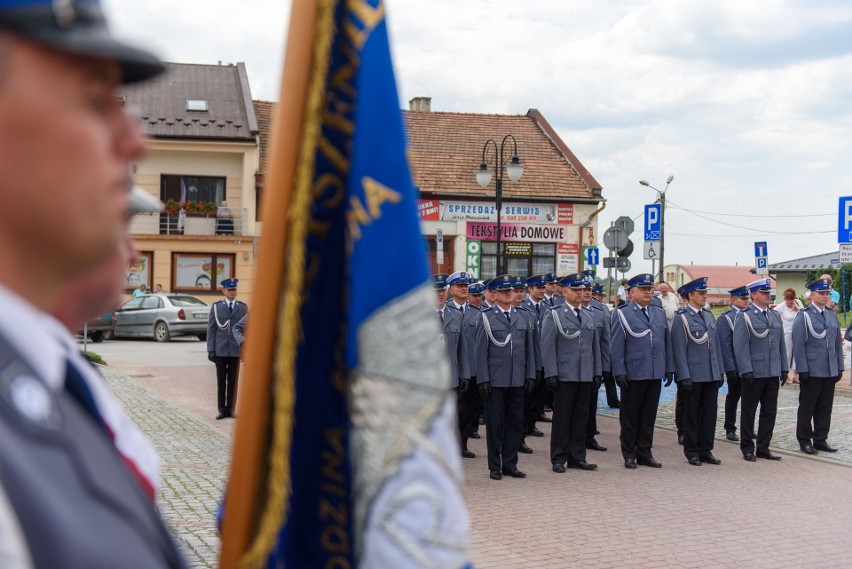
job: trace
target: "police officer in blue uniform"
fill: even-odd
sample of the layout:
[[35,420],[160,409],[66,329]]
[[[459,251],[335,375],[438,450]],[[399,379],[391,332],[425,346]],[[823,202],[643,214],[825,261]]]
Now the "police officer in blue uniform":
[[[771,279],[762,277],[746,286],[753,303],[738,314],[733,335],[733,345],[742,386],[741,435],[740,447],[746,461],[755,462],[757,457],[772,460],[781,460],[780,456],[772,453],[769,449],[776,419],[779,384],[784,385],[787,380],[789,368],[786,356],[786,347],[781,316],[769,307],[771,300]],[[760,410],[756,449],[755,444],[754,421],[759,404]]]
[[[519,315],[527,318],[533,331],[534,358],[536,373],[536,381],[531,385],[525,386],[524,409],[524,437],[518,451],[525,454],[533,454],[533,449],[526,444],[526,435],[543,436],[542,432],[535,428],[535,417],[531,416],[531,410],[533,402],[532,395],[534,393],[541,366],[540,341],[538,330],[538,321],[535,315],[524,306],[524,296],[526,289],[526,278],[522,276],[515,276],[513,292],[512,306],[517,310]],[[532,423],[532,430],[529,429]]]
[[801,450],[808,454],[815,454],[819,451],[834,453],[837,449],[828,445],[827,438],[829,433],[835,385],[844,371],[844,365],[839,324],[836,313],[827,306],[831,289],[831,279],[821,278],[813,281],[807,285],[811,293],[811,304],[798,312],[794,321],[792,334],[793,352],[800,383],[799,407],[797,417],[797,437]]
[[728,291],[731,299],[731,308],[722,314],[717,321],[717,330],[722,351],[723,365],[728,385],[728,393],[725,400],[724,427],[727,439],[731,441],[736,442],[740,440],[736,433],[736,417],[741,395],[742,387],[737,368],[737,364],[734,352],[734,326],[737,315],[748,307],[749,301],[749,290],[744,285]]
[[[485,284],[481,281],[477,281],[468,286],[469,295],[468,302],[470,308],[474,308],[476,312],[466,312],[465,327],[464,334],[467,335],[470,354],[471,368],[471,383],[476,386],[476,375],[474,355],[475,337],[476,327],[481,321],[480,317],[476,316],[477,312],[489,309],[488,305],[484,300]],[[471,396],[475,404],[476,409],[472,424],[470,431],[470,438],[478,439],[481,437],[478,431],[480,423],[484,424],[484,409],[483,402],[477,389],[474,389]]]
[[629,293],[629,300],[611,313],[611,350],[612,372],[621,389],[620,425],[620,440],[625,469],[636,469],[638,464],[654,468],[662,468],[652,455],[654,428],[660,397],[662,380],[666,376],[667,386],[672,381],[674,368],[669,330],[664,309],[651,305],[655,277],[650,274],[638,274],[626,282]]
[[207,335],[207,343],[208,359],[216,364],[217,382],[217,397],[218,411],[217,420],[233,417],[236,409],[237,386],[238,384],[241,346],[233,331],[233,326],[247,315],[248,309],[246,304],[236,299],[238,279],[227,279],[222,282],[222,290],[225,298],[212,304],[208,318]]
[[700,277],[680,287],[678,292],[688,303],[676,312],[671,331],[672,350],[678,382],[682,385],[684,413],[684,453],[690,465],[701,466],[702,462],[719,465],[721,461],[713,455],[714,435],[718,408],[717,397],[724,378],[722,351],[715,320],[711,311],[705,309],[707,290],[707,277]]
[[[609,353],[605,356],[602,349],[602,357],[603,357],[609,357],[609,368],[604,362],[603,373],[603,383],[605,390],[608,407],[616,409],[620,408],[620,404],[617,390],[613,375],[611,372],[611,356]],[[609,352],[609,336],[611,333],[611,311],[608,305],[603,301],[605,294],[603,285],[599,283],[593,283],[591,305],[605,314],[607,325],[607,343],[608,347],[607,352]]]
[[589,284],[583,273],[574,273],[560,280],[566,301],[552,310],[542,321],[542,354],[548,387],[554,394],[554,409],[550,448],[552,468],[554,472],[564,473],[566,461],[569,467],[585,470],[595,470],[597,465],[586,462],[586,431],[589,409],[589,400],[593,383],[599,383],[601,378],[601,354],[594,317],[582,308],[581,300],[584,288]]
[[[119,84],[143,80],[162,72],[165,66],[154,56],[117,40],[110,32],[99,1],[12,0],[0,3],[0,34],[3,95],[0,99],[0,141],[3,169],[0,190],[3,200],[0,247],[6,271],[0,275],[0,290],[5,318],[0,327],[0,486],[5,497],[3,508],[20,532],[0,531],[3,552],[1,566],[147,569],[185,566],[148,496],[124,463],[104,425],[102,411],[85,378],[61,342],[45,327],[52,304],[77,277],[111,259],[126,236],[128,199],[121,186],[130,187],[130,165],[144,155],[144,141],[118,99]],[[9,558],[8,540],[14,540],[14,558]]]
[[540,351],[540,336],[542,319],[550,309],[550,305],[544,297],[546,288],[545,275],[534,275],[525,280],[528,297],[522,301],[521,307],[527,312],[534,321],[536,332],[535,336],[537,357],[535,384],[531,393],[527,395],[525,406],[525,420],[526,434],[538,437],[543,437],[544,433],[536,427],[536,422],[541,420],[549,423],[551,419],[544,415],[545,398],[547,391],[544,379],[544,371]]
[[524,390],[530,390],[535,378],[534,343],[534,332],[528,318],[519,314],[512,304],[515,278],[507,274],[502,274],[489,281],[488,288],[495,292],[495,305],[492,309],[479,313],[482,323],[477,329],[475,355],[478,388],[485,402],[488,461],[491,480],[500,480],[503,474],[516,478],[523,478],[527,475],[517,468],[518,450],[523,439]]
[[447,300],[448,282],[453,281],[456,285],[463,279],[466,287],[466,276],[461,276],[457,273],[449,277],[444,272],[433,276],[437,302],[437,314],[441,324],[442,333],[441,340],[450,365],[450,386],[457,394],[457,415],[461,453],[463,458],[475,458],[475,454],[466,447],[471,429],[471,419],[475,409],[475,403],[470,397],[475,390],[470,381],[470,352],[464,330],[464,313],[459,309],[454,307]]
[[594,321],[596,329],[596,338],[601,356],[601,377],[593,381],[589,401],[589,410],[586,429],[585,445],[587,449],[603,452],[608,449],[599,443],[595,438],[598,433],[597,426],[597,411],[598,397],[603,375],[607,374],[611,376],[610,323],[608,316],[598,302],[596,307],[592,296],[595,283],[593,279],[593,272],[585,271],[586,279],[586,285],[581,294],[581,305],[584,310]]

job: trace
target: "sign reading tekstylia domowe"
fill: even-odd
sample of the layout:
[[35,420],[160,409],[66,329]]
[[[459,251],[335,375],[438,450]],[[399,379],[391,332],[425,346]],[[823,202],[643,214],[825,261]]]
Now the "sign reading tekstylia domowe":
[[[568,238],[568,227],[563,225],[510,224],[501,224],[501,241],[508,242],[565,242]],[[497,235],[497,223],[467,223],[467,232],[466,236],[468,240],[496,241]]]

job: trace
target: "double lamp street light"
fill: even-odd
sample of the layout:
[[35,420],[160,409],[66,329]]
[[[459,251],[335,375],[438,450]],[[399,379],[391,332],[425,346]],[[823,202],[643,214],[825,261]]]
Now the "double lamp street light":
[[[524,171],[524,166],[519,160],[516,141],[512,134],[508,134],[503,138],[498,150],[497,143],[492,139],[487,140],[483,147],[480,169],[475,172],[477,182],[483,188],[487,188],[492,178],[492,172],[488,169],[487,152],[489,147],[493,147],[495,156],[496,188],[496,212],[497,216],[496,225],[496,242],[497,252],[496,275],[503,274],[503,256],[501,248],[501,220],[503,173],[504,168],[510,179],[515,182],[519,181]],[[509,163],[505,164],[505,150],[506,142],[511,139],[513,153]]]
[[651,185],[646,180],[640,180],[639,183],[644,186],[649,187],[657,192],[659,197],[658,200],[661,203],[660,224],[659,266],[658,279],[660,283],[664,282],[664,240],[666,201],[666,192],[670,184],[675,176],[671,175],[667,177],[665,189],[660,190]]

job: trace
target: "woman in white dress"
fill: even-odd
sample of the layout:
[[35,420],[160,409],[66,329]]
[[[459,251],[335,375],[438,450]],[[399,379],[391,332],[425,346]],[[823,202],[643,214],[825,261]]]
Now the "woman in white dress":
[[803,307],[800,301],[796,297],[795,289],[789,288],[784,291],[784,300],[774,308],[780,315],[782,319],[787,356],[790,372],[789,371],[790,378],[793,383],[798,383],[798,377],[795,371],[795,363],[793,359],[792,351],[793,347],[792,342],[792,333],[793,323],[798,313]]

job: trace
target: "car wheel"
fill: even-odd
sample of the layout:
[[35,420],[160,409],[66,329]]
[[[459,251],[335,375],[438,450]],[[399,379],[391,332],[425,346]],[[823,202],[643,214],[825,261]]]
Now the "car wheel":
[[154,331],[154,336],[157,342],[168,342],[170,339],[170,333],[168,327],[165,322],[159,322],[155,324]]
[[89,335],[91,340],[95,343],[99,343],[103,341],[104,339],[104,333],[101,331],[98,331],[94,332]]
[[108,330],[103,332],[103,339],[106,340],[112,340],[114,339],[114,335],[112,330]]
[[207,337],[207,334],[205,333],[201,333],[203,334],[198,334],[197,336],[200,341],[206,341]]

